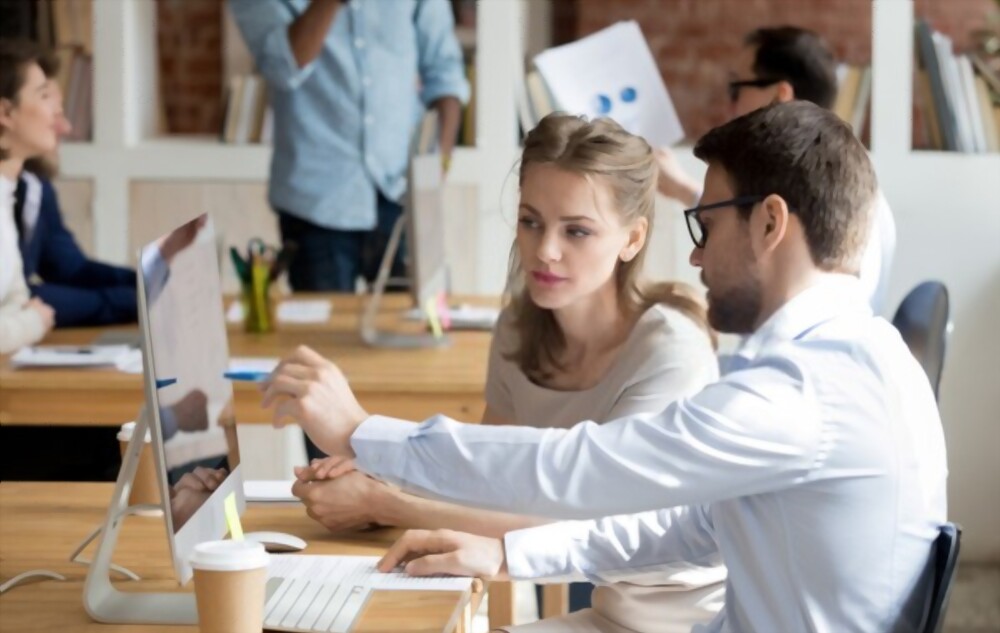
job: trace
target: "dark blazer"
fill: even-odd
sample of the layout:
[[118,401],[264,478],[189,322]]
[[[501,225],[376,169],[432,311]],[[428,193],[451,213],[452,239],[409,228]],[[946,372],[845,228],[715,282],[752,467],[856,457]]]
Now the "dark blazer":
[[[51,306],[55,312],[56,327],[89,326],[135,322],[137,318],[136,275],[132,269],[105,264],[89,259],[83,252],[63,222],[55,189],[49,181],[25,171],[19,180],[16,192],[15,219],[20,235],[20,247],[25,275],[32,294]],[[26,240],[24,228],[25,215],[33,205],[37,205],[37,219]]]

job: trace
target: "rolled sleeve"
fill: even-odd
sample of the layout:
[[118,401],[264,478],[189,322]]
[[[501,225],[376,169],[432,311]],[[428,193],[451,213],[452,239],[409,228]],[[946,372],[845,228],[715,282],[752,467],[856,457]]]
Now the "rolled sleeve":
[[280,90],[293,90],[303,83],[311,74],[316,64],[315,60],[300,68],[291,49],[288,33],[289,26],[293,20],[294,15],[277,0],[230,0],[230,6],[237,25],[255,60],[257,68],[271,87]]
[[418,426],[374,418],[362,425],[352,440],[359,469],[421,494],[490,508],[561,519],[588,519],[660,508],[704,503],[787,488],[805,480],[826,452],[816,405],[802,393],[811,389],[796,364],[778,361],[761,366],[714,384],[693,397],[675,402],[660,414],[625,418],[602,425],[587,421],[568,429],[465,425],[439,415]]
[[415,17],[418,51],[418,63],[422,86],[420,96],[423,103],[428,106],[442,97],[452,96],[460,100],[463,104],[468,102],[470,89],[464,73],[464,65],[462,52],[454,31],[454,23],[451,10],[446,0],[423,0],[418,6]]
[[505,537],[508,571],[512,578],[539,580],[543,582],[565,582],[585,579],[598,584],[609,584],[624,580],[635,582],[640,573],[645,584],[701,586],[707,582],[718,582],[725,578],[725,569],[718,566],[721,560],[708,509],[703,506],[686,506],[662,510],[608,517],[589,521],[567,521],[509,532]]

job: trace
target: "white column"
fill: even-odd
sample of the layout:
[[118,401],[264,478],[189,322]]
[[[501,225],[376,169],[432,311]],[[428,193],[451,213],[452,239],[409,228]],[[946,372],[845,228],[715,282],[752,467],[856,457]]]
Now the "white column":
[[894,155],[910,153],[912,146],[912,83],[914,6],[912,0],[875,0],[872,4],[872,98],[871,147],[873,154],[880,155],[890,154]]
[[476,262],[477,291],[481,293],[499,293],[504,285],[509,248],[513,234],[514,208],[502,202],[501,196],[516,191],[517,180],[511,169],[519,153],[515,104],[512,90],[515,64],[520,64],[524,48],[522,24],[524,12],[523,0],[481,0],[478,6],[477,23],[477,63],[476,74],[477,108],[476,114],[477,148],[480,159],[478,243]]

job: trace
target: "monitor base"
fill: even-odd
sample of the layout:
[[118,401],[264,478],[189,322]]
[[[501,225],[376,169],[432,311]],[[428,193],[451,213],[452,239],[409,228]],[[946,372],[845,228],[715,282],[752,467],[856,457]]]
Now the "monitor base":
[[[150,426],[149,415],[145,407],[140,416],[128,447],[109,507],[98,548],[88,570],[83,593],[84,607],[89,616],[96,621],[107,623],[194,625],[198,622],[195,595],[189,592],[121,592],[112,584],[110,575],[114,567],[111,561],[120,529],[126,516],[130,515],[128,500],[147,430]],[[165,501],[161,500],[160,511],[169,511]]]

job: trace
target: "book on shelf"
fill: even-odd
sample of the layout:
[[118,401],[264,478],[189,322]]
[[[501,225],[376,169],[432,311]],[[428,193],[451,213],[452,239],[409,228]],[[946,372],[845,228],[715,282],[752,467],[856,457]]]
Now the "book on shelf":
[[476,114],[477,100],[476,77],[475,63],[468,63],[466,66],[466,75],[470,88],[470,93],[469,100],[462,112],[462,124],[460,132],[458,145],[474,147],[476,144]]
[[996,152],[1000,146],[1000,130],[995,117],[1000,105],[1000,81],[995,70],[982,58],[975,54],[956,54],[951,38],[935,30],[924,20],[918,20],[915,29],[915,47],[918,65],[915,91],[931,148],[970,153]]
[[867,127],[870,110],[872,75],[870,66],[859,66],[840,64],[837,71],[838,83],[838,91],[832,109],[842,120],[850,124],[856,135],[860,138],[864,138]]
[[269,143],[273,134],[273,117],[267,98],[267,87],[262,77],[252,74],[236,74],[229,78],[225,100],[223,121],[220,132],[220,140],[225,143],[234,144]]

